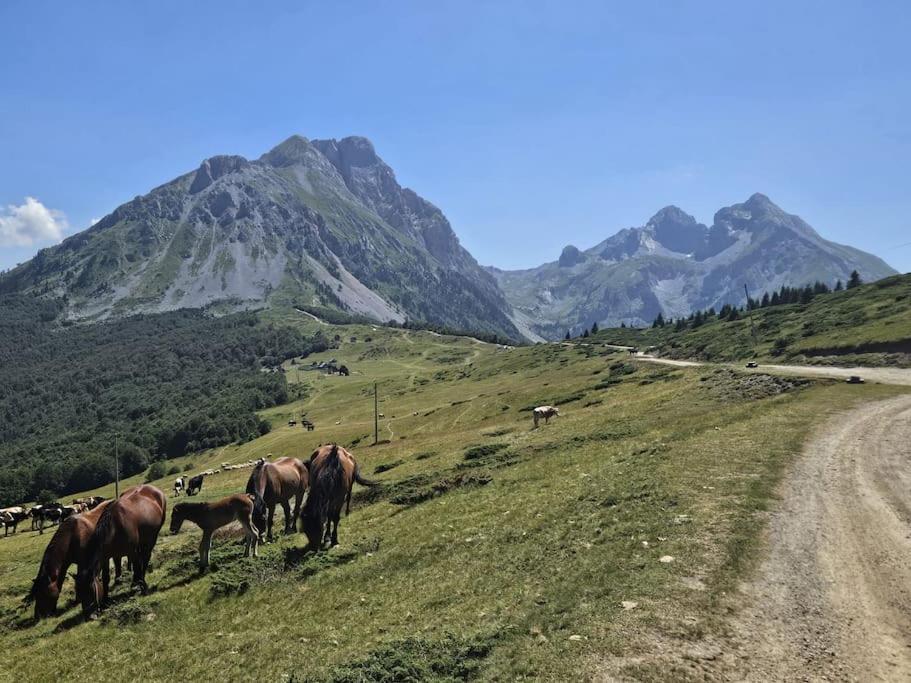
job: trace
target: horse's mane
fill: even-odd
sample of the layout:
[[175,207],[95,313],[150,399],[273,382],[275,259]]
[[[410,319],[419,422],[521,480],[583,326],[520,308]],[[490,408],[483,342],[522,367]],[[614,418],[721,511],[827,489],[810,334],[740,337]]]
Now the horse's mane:
[[[264,459],[260,459],[254,467],[248,479],[245,492],[249,494],[253,494],[257,496],[262,496],[263,494],[259,489],[261,488],[260,483],[262,480],[266,462]],[[262,485],[263,493],[266,485],[263,482]]]
[[94,530],[88,541],[85,554],[86,562],[85,570],[90,571],[93,575],[97,573],[101,567],[104,558],[103,556],[105,544],[109,542],[115,531],[113,517],[113,510],[116,506],[116,502],[106,507],[101,514]]

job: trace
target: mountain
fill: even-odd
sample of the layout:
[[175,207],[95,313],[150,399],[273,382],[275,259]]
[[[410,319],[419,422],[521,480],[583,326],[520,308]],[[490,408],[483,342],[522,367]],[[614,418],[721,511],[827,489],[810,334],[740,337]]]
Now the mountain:
[[855,268],[869,282],[897,272],[879,258],[859,250],[825,240],[800,217],[786,213],[762,194],[754,194],[746,202],[718,210],[710,227],[700,223],[677,207],[669,206],[658,212],[642,227],[624,229],[584,252],[571,245],[564,248],[558,260],[532,269],[507,271],[490,268],[515,311],[515,319],[543,338],[557,339],[567,331],[577,332],[597,321],[601,326],[648,325],[661,312],[666,318],[687,315],[695,310],[745,302],[744,284],[753,296],[787,285],[803,285],[817,280],[832,284],[837,279],[846,280]]
[[511,310],[494,278],[462,247],[442,211],[399,183],[365,137],[313,141],[294,135],[255,161],[238,156],[217,156],[204,160],[198,168],[122,205],[87,230],[37,254],[33,259],[0,277],[0,293],[33,293],[64,298],[71,319],[99,319],[141,312],[159,312],[222,302],[226,308],[254,308],[277,302],[304,307],[327,307],[384,321],[412,319],[517,338],[521,336],[510,318]]

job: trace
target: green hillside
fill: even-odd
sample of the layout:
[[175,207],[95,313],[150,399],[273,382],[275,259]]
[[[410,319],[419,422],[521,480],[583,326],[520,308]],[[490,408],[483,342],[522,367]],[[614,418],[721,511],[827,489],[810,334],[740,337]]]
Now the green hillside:
[[[775,484],[812,425],[853,402],[892,395],[896,388],[742,375],[723,369],[653,367],[602,347],[554,344],[510,349],[457,337],[363,325],[328,327],[298,313],[272,312],[268,322],[340,338],[339,347],[284,366],[290,393],[301,398],[259,412],[272,428],[264,437],[173,459],[174,466],[193,472],[262,457],[307,456],[317,444],[335,441],[350,447],[367,475],[382,482],[376,489],[356,488],[352,514],[341,522],[340,546],[317,557],[302,554],[303,537],[285,537],[266,547],[260,559],[243,559],[237,529],[216,538],[210,574],[198,576],[194,564],[200,533],[191,526],[175,537],[164,531],[153,555],[149,596],[132,597],[120,586],[113,604],[98,622],[82,623],[67,581],[60,615],[36,625],[20,606],[50,535],[24,531],[0,541],[0,681],[205,678],[215,671],[227,680],[560,680],[619,676],[644,680],[699,678],[697,664],[656,658],[654,642],[680,652],[721,628],[727,609],[722,596],[750,565]],[[238,469],[207,477],[199,501],[242,490],[250,470]],[[307,368],[310,360],[335,358],[353,370],[352,377],[327,376]],[[559,404],[562,416],[534,431],[529,408],[542,403]],[[380,444],[373,446],[373,382],[380,391]],[[287,423],[304,413],[317,425],[313,433]],[[173,475],[155,482],[168,490]]]
[[753,358],[783,362],[846,365],[857,364],[911,366],[911,275],[899,275],[848,290],[817,295],[809,303],[772,306],[742,313],[737,321],[729,321],[717,315],[695,329],[690,322],[682,331],[671,325],[656,329],[613,328],[600,331],[594,339],[611,343],[655,348],[653,352],[667,357],[727,361]]

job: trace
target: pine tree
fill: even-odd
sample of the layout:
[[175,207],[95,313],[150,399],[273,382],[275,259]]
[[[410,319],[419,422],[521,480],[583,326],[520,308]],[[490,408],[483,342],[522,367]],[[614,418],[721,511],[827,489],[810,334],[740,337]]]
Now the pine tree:
[[659,328],[665,326],[665,321],[663,316],[660,311],[653,323],[653,328]]
[[568,331],[567,331],[564,338],[566,340],[570,340],[571,338],[570,332]]
[[740,316],[737,308],[732,307],[726,319],[728,321],[734,321],[739,320]]
[[588,328],[587,330],[584,330],[582,337],[584,338],[588,338],[590,335]]
[[626,327],[625,321],[621,321],[621,325],[620,327],[625,329]]
[[835,286],[834,290],[835,292],[839,292],[844,290],[844,286],[841,280],[839,279],[838,279]]
[[771,302],[769,294],[766,292],[763,296],[761,300],[760,306],[761,308],[765,308],[769,306]]
[[686,327],[686,323],[684,319],[679,317],[676,321],[674,329],[679,332],[679,331],[683,331]]
[[597,322],[593,322],[591,329],[591,334],[593,335],[597,333],[599,329]]
[[851,274],[847,285],[847,289],[852,289],[862,284],[862,280],[857,270],[853,270]]

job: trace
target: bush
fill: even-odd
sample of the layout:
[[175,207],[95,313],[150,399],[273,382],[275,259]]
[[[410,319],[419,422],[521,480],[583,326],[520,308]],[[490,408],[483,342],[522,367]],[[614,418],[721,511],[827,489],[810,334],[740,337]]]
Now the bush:
[[177,466],[176,465],[169,468],[168,469],[166,474],[169,476],[176,475],[180,473],[181,469]]
[[56,494],[52,491],[46,489],[39,492],[36,497],[36,502],[41,505],[49,504],[55,502],[57,498]]
[[145,478],[146,484],[166,476],[166,467],[163,461],[157,461],[152,463],[147,472]]

